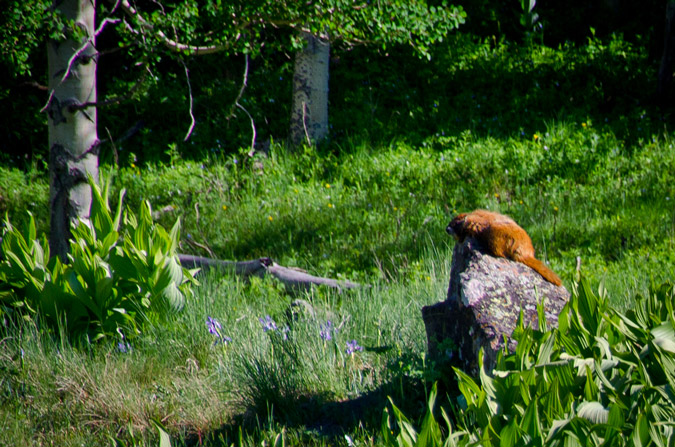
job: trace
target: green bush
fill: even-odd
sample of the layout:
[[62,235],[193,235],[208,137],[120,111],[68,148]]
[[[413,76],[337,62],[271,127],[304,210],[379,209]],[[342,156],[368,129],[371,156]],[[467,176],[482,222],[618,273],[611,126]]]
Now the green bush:
[[455,431],[445,412],[449,433],[443,441],[433,414],[434,392],[419,435],[401,412],[393,406],[394,425],[386,412],[381,434],[389,445],[526,445],[530,446],[583,445],[672,445],[675,441],[675,337],[674,288],[672,284],[665,284],[652,290],[646,298],[637,295],[635,308],[624,313],[612,309],[604,291],[594,294],[583,279],[574,289],[571,299],[559,316],[559,329],[547,330],[542,317],[538,329],[527,328],[520,322],[513,335],[518,344],[514,353],[500,352],[494,372],[481,371],[479,382],[456,369],[460,393],[455,404]]
[[[155,321],[163,315],[183,308],[186,296],[190,296],[194,272],[182,268],[176,254],[181,221],[177,221],[170,232],[153,223],[150,205],[147,201],[141,205],[138,218],[132,213],[123,211],[124,189],[120,193],[116,212],[112,212],[108,201],[111,179],[101,174],[100,186],[90,179],[93,199],[89,221],[81,220],[72,226],[72,237],[67,262],[63,262],[58,256],[50,257],[49,248],[45,235],[37,241],[35,221],[31,216],[23,232],[15,228],[6,218],[2,244],[3,259],[0,265],[0,314],[18,314],[27,319],[40,315],[54,328],[62,324],[67,334],[75,339],[86,338],[93,341],[115,334],[131,337],[137,334],[142,321]],[[120,233],[122,220],[125,228]]]

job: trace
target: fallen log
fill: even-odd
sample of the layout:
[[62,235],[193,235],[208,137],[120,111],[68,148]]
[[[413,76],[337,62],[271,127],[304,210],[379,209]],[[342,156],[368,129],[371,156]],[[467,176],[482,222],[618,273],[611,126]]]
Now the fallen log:
[[315,276],[300,270],[279,265],[270,258],[262,258],[246,261],[226,261],[198,256],[178,254],[181,265],[187,268],[200,268],[204,270],[215,268],[222,270],[226,270],[245,277],[253,275],[263,277],[268,274],[280,281],[289,292],[299,292],[309,290],[312,285],[321,285],[341,290],[359,287],[361,285],[345,280],[337,280],[329,278]]
[[[341,290],[360,287],[360,284],[345,280],[337,280],[329,278],[315,276],[298,269],[285,267],[277,264],[272,259],[265,257],[247,261],[228,261],[179,253],[178,257],[182,266],[186,268],[199,268],[206,270],[214,268],[233,272],[234,274],[246,277],[254,275],[262,278],[268,274],[281,281],[289,292],[299,292],[309,290],[312,285],[321,285]],[[0,250],[0,260],[4,259],[1,248]],[[0,245],[3,240],[0,236]]]

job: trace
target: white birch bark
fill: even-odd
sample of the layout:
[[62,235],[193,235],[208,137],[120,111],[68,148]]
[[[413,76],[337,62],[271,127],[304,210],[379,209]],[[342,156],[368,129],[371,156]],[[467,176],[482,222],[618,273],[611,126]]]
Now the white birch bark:
[[320,141],[328,135],[328,91],[330,46],[329,41],[307,33],[302,33],[306,43],[305,49],[296,53],[293,82],[293,94],[289,140],[292,146],[297,147],[303,143],[312,144]]
[[95,6],[92,0],[56,0],[53,5],[67,19],[72,20],[81,31],[81,37],[60,41],[52,40],[48,42],[49,87],[50,95],[47,107],[50,155],[50,250],[52,255],[59,255],[64,259],[68,251],[71,223],[79,218],[88,218],[91,204],[91,191],[87,181],[87,174],[98,177],[98,146],[96,104],[96,77],[97,55],[95,47]]

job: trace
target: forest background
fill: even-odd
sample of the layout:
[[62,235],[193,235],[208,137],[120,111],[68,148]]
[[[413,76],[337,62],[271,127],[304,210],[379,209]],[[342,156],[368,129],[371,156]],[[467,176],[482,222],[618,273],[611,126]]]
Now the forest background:
[[[663,2],[460,2],[467,20],[421,52],[405,42],[335,42],[330,51],[329,136],[317,144],[288,146],[295,48],[290,43],[294,30],[270,26],[260,35],[261,47],[232,54],[157,53],[148,76],[140,73],[134,47],[122,46],[113,23],[99,36],[98,97],[123,99],[97,109],[101,168],[112,171],[111,197],[125,188],[124,206],[142,216],[143,201],[151,203],[155,221],[169,229],[181,218],[180,251],[236,261],[268,256],[281,264],[371,286],[345,293],[316,289],[304,294],[314,316],[293,325],[293,297],[271,279],[243,281],[232,275],[204,275],[179,313],[143,325],[133,340],[108,333],[103,341],[80,344],[42,326],[38,317],[18,323],[4,307],[0,371],[0,443],[11,445],[155,445],[155,422],[179,445],[227,445],[278,441],[321,444],[380,443],[379,423],[389,395],[412,415],[422,416],[435,371],[425,363],[425,337],[419,309],[445,298],[452,244],[443,229],[453,214],[482,206],[509,214],[530,232],[537,251],[561,276],[569,288],[581,273],[595,289],[606,290],[614,309],[628,309],[654,285],[672,279],[675,265],[673,192],[672,92],[659,84],[659,70],[667,37],[667,11]],[[19,229],[34,216],[37,236],[49,233],[49,154],[46,113],[40,111],[48,100],[46,34],[26,35],[20,23],[31,15],[3,15],[1,97],[0,211]],[[283,344],[285,327],[294,333],[291,348]],[[157,12],[158,3],[138,4]]]

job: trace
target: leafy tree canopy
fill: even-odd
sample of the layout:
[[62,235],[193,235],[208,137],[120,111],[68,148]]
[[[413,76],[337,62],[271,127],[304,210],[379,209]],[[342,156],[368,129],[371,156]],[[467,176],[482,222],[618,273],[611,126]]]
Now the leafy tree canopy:
[[[294,1],[254,0],[223,1],[219,0],[181,1],[107,0],[98,3],[97,18],[99,30],[114,23],[120,37],[119,46],[135,52],[140,59],[151,64],[159,59],[161,50],[190,55],[216,52],[257,54],[260,50],[263,37],[281,28],[307,32],[350,44],[374,44],[384,47],[394,44],[409,44],[421,55],[429,57],[429,47],[442,39],[446,33],[464,22],[465,14],[462,8],[448,5],[430,6],[424,1],[384,0],[326,0],[303,2]],[[53,11],[49,0],[13,1],[9,3],[7,11],[0,19],[0,60],[14,76],[31,75],[31,58],[47,38],[61,37],[78,27],[63,22]],[[303,43],[296,32],[290,39],[265,39],[265,45],[275,45],[282,49],[296,48]]]

